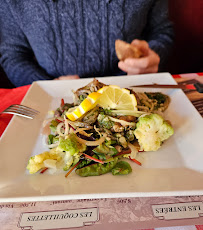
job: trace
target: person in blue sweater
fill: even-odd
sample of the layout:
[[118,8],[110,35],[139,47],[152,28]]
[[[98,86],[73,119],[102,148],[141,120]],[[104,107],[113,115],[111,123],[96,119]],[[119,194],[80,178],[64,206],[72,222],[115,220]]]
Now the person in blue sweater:
[[[34,81],[38,80],[67,79],[106,76],[128,74],[152,73],[161,71],[167,59],[173,40],[173,31],[171,22],[168,19],[168,5],[167,0],[6,0],[1,1],[0,12],[0,64],[3,68],[11,82],[16,86],[20,86],[30,84]],[[133,44],[143,50],[146,56],[139,59],[128,59],[119,62],[115,52],[115,39],[120,39]]]

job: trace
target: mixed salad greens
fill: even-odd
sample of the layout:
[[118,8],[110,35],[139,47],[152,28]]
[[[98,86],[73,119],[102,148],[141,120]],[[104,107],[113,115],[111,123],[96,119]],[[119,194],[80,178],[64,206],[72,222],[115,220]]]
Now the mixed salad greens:
[[[170,100],[168,96],[161,93],[136,93],[130,90],[131,99],[136,101],[137,105],[135,110],[117,110],[110,107],[103,107],[101,103],[94,102],[91,108],[87,111],[84,110],[82,115],[78,118],[73,120],[69,119],[67,115],[76,110],[81,103],[93,92],[97,92],[104,87],[108,87],[95,79],[86,86],[77,90],[74,94],[74,103],[65,103],[62,98],[61,105],[54,111],[53,118],[48,120],[51,132],[48,136],[47,143],[49,150],[37,155],[31,157],[28,163],[27,168],[30,174],[38,172],[42,173],[48,170],[53,173],[61,169],[68,172],[66,175],[67,177],[74,168],[77,175],[84,177],[101,175],[110,172],[114,175],[126,175],[132,172],[132,168],[127,161],[131,160],[140,165],[142,164],[137,159],[138,152],[145,151],[157,151],[165,140],[169,138],[174,132],[170,122],[166,121],[160,113],[167,109]],[[125,88],[124,94],[128,91]]]

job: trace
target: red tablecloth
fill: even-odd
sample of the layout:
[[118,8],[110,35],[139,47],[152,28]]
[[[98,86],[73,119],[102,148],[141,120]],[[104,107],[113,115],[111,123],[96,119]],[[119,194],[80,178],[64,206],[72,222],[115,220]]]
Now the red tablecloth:
[[[27,92],[30,86],[31,85],[27,85],[27,86],[20,87],[12,89],[0,89],[0,96],[1,100],[0,107],[0,112],[4,110],[8,107],[13,104],[20,104],[22,100]],[[3,114],[0,119],[0,136],[1,136],[13,115]]]

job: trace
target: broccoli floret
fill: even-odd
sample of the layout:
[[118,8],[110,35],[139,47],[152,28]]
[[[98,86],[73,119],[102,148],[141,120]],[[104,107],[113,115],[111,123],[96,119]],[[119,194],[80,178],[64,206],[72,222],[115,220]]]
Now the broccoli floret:
[[163,141],[167,139],[171,136],[173,135],[174,131],[172,127],[168,122],[163,119],[163,117],[157,114],[151,114],[143,117],[140,117],[138,122],[137,122],[135,131],[134,132],[135,137],[137,138],[140,146],[142,150],[147,151],[155,151],[159,149]]
[[72,155],[84,152],[86,149],[86,145],[82,144],[78,142],[76,136],[77,138],[76,134],[72,133],[71,134],[70,133],[66,139],[60,139],[60,140],[58,148],[59,149],[62,151],[67,151]]
[[[37,172],[41,169],[46,168],[51,168],[55,170],[60,169],[68,170],[70,167],[70,166],[75,164],[79,161],[80,155],[78,154],[71,155],[70,151],[62,152],[63,151],[59,148],[57,147],[50,150],[34,156],[30,158],[28,163],[27,168],[28,169],[30,174],[33,174]],[[53,170],[52,173],[54,172]]]

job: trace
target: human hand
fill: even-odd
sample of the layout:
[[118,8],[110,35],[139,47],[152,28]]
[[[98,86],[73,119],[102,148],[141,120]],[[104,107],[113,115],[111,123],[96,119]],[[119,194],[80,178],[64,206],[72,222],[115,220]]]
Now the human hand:
[[143,57],[139,58],[128,58],[123,61],[121,61],[118,63],[118,67],[129,75],[138,74],[150,73],[154,73],[158,72],[158,67],[160,62],[160,58],[158,54],[153,51],[153,50],[149,48],[149,46],[147,42],[143,40],[139,40],[135,39],[137,40],[133,40],[131,44],[135,45],[138,49],[140,49],[143,54]]
[[65,76],[61,76],[57,78],[53,79],[56,80],[66,80],[79,79],[79,76],[77,75],[67,75]]

